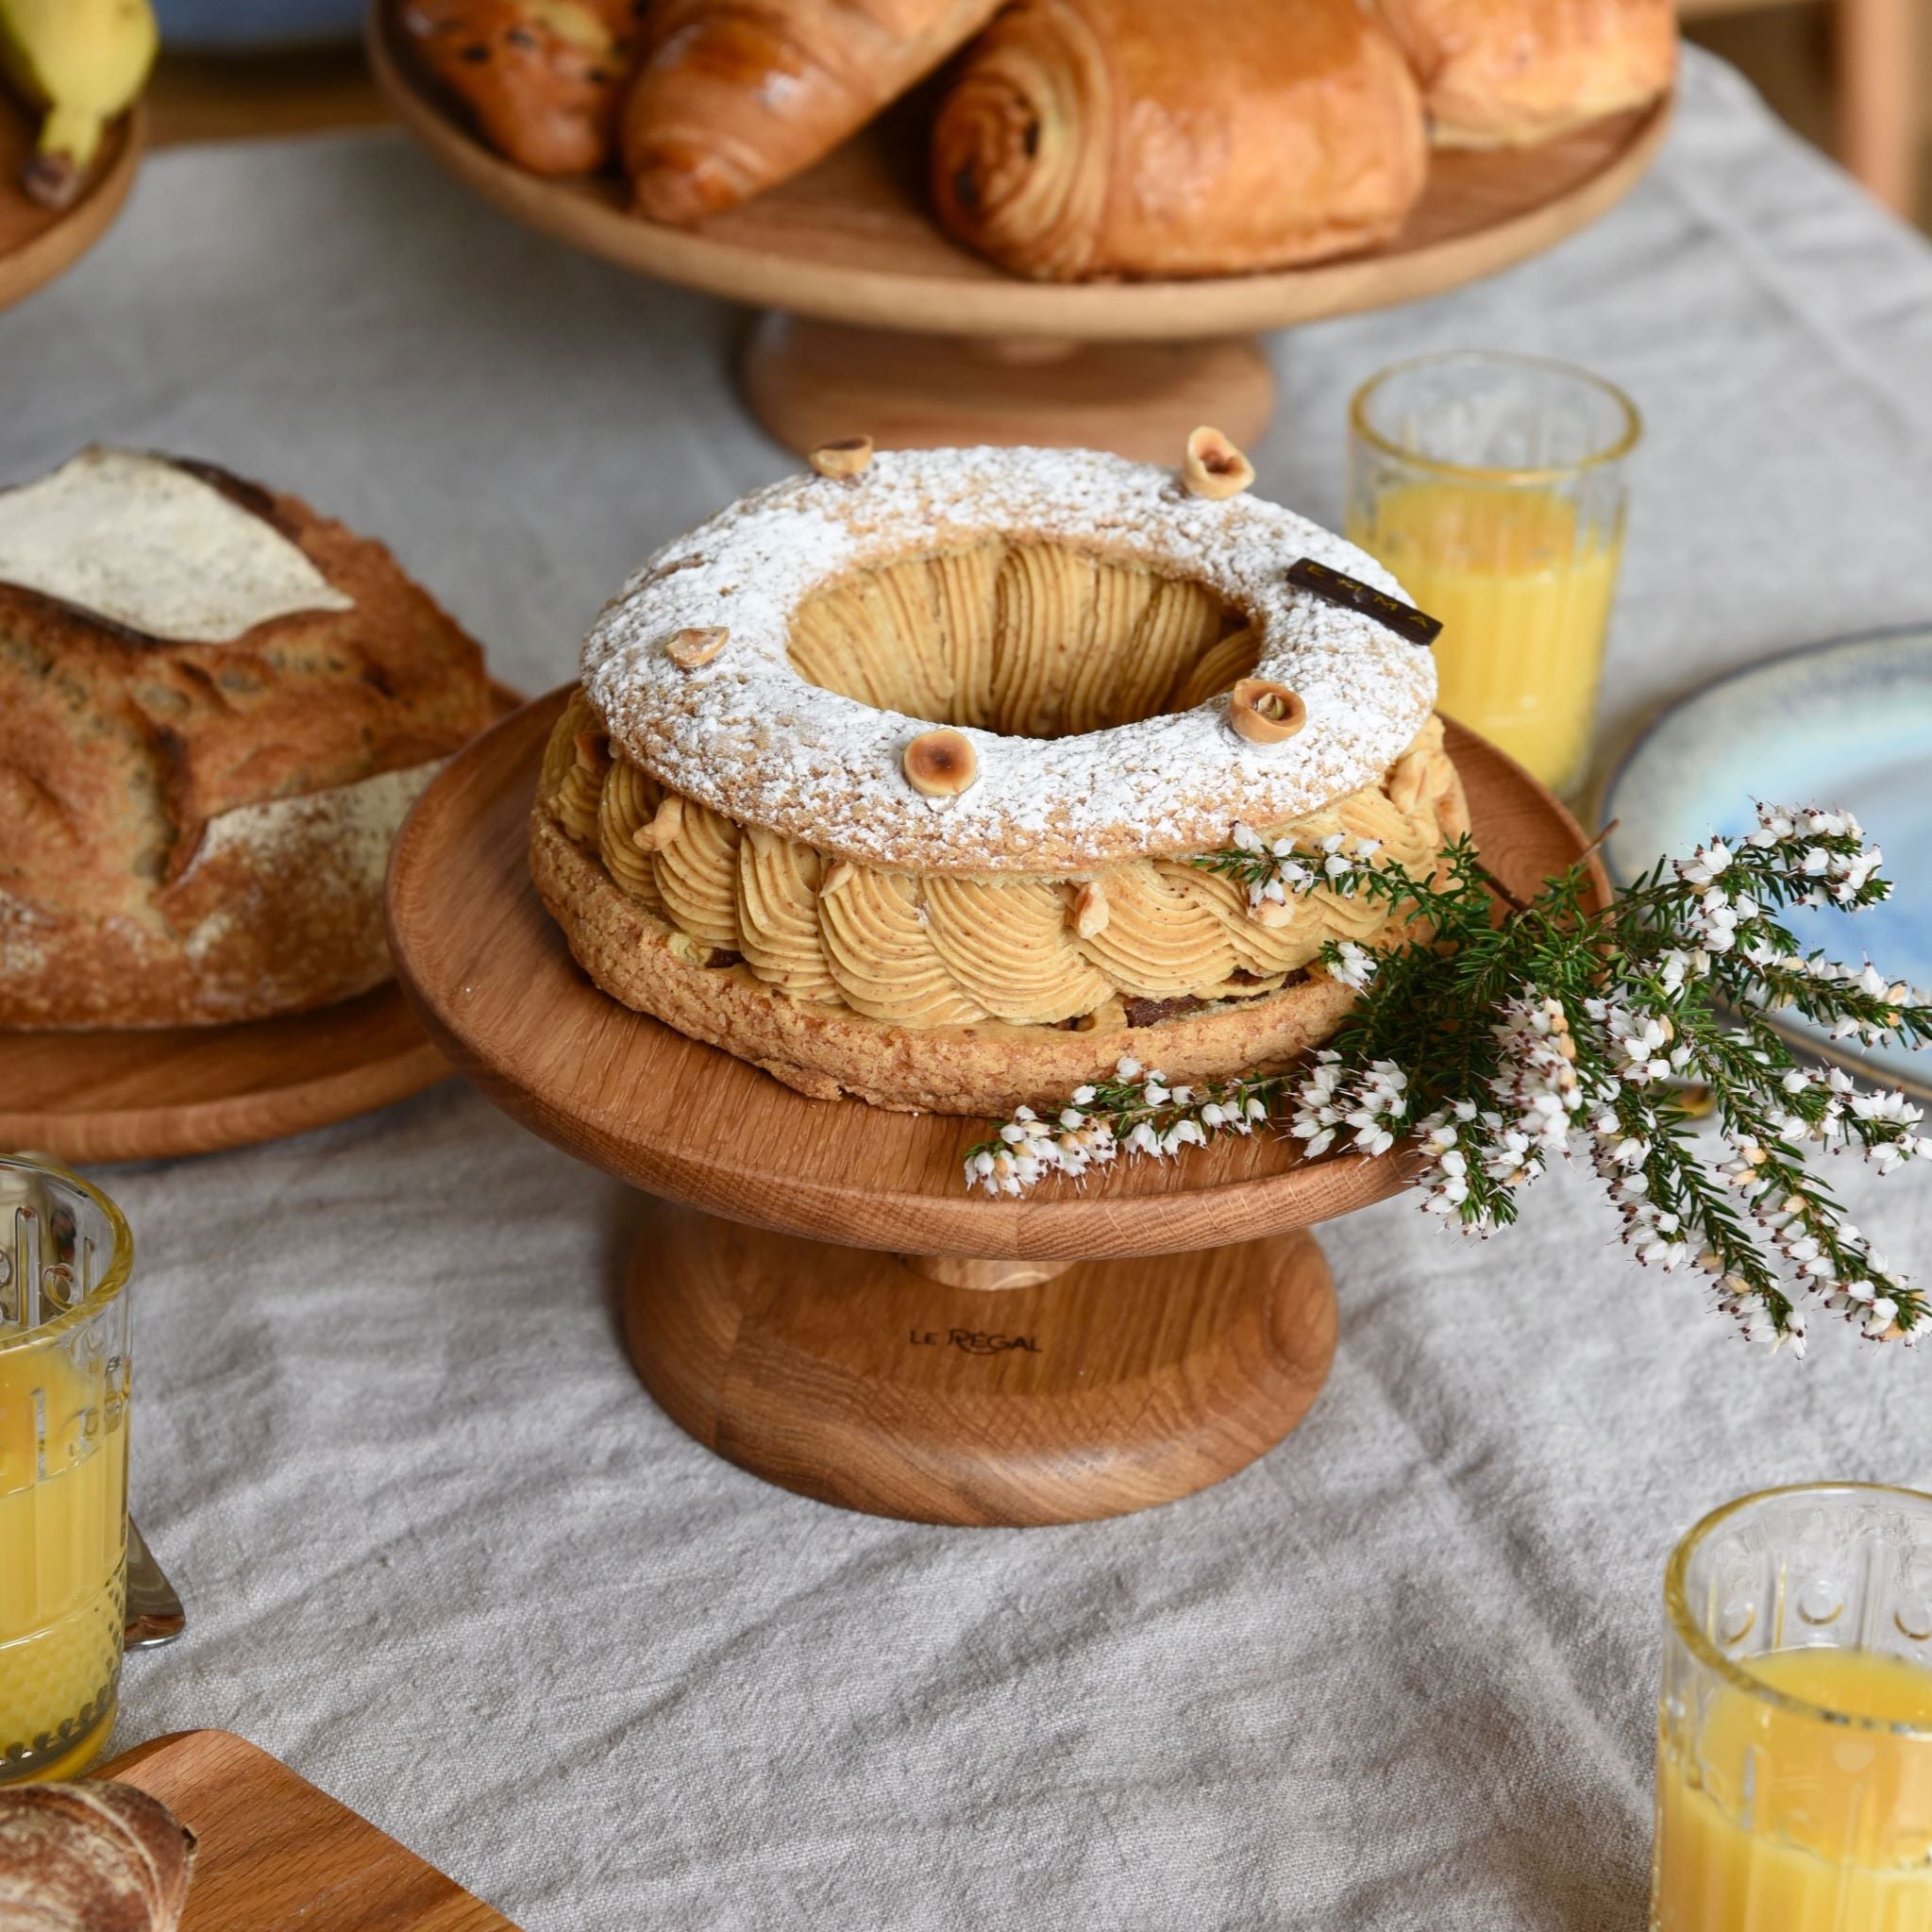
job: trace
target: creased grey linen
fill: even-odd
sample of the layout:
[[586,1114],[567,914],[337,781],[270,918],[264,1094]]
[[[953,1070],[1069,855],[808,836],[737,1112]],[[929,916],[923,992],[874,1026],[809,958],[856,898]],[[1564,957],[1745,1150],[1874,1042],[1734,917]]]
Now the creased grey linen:
[[[128,1664],[121,1742],[188,1725],[229,1725],[273,1750],[538,1932],[644,1927],[1312,1927],[1414,1932],[1636,1928],[1644,1915],[1659,1573],[1672,1540],[1705,1508],[1753,1486],[1822,1476],[1932,1480],[1931,1364],[1825,1331],[1803,1367],[1739,1345],[1688,1285],[1635,1272],[1584,1185],[1556,1176],[1512,1237],[1461,1244],[1398,1201],[1327,1230],[1345,1325],[1328,1392],[1284,1448],[1221,1487],[1160,1512],[1062,1531],[958,1533],[847,1516],[767,1487],[696,1449],[641,1395],[618,1344],[612,1302],[636,1204],[454,1084],[374,1117],[237,1155],[108,1171],[139,1233],[137,1511],[193,1606],[187,1640]],[[595,609],[650,547],[786,465],[735,407],[724,371],[731,311],[577,258],[475,206],[396,137],[361,137],[158,155],[99,253],[0,324],[0,474],[26,478],[91,437],[195,453],[294,489],[392,545],[527,688],[562,681]],[[1932,613],[1932,255],[1774,126],[1733,75],[1693,56],[1679,126],[1658,171],[1612,218],[1537,262],[1429,305],[1298,329],[1276,344],[1285,401],[1257,463],[1266,493],[1336,519],[1346,393],[1380,364],[1437,346],[1505,345],[1577,359],[1628,386],[1649,416],[1605,708],[1610,750],[1662,699],[1714,670],[1815,636]],[[1901,1265],[1926,1265],[1932,1198],[1913,1174],[1848,1191]]]

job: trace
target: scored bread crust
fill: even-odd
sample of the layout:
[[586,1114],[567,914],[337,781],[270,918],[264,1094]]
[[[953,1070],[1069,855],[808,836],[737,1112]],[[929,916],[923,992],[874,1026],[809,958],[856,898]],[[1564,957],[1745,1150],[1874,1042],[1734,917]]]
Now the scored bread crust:
[[380,904],[384,855],[400,817],[439,764],[488,722],[496,709],[479,647],[399,567],[384,547],[284,496],[200,464],[180,463],[294,544],[354,608],[297,612],[260,623],[230,643],[182,644],[155,639],[28,589],[0,585],[0,1028],[149,1027],[241,1021],[312,1008],[363,992],[389,974]]
[[[854,1097],[889,1110],[997,1117],[1018,1105],[1061,1102],[1076,1086],[1111,1076],[1121,1056],[1132,1055],[1183,1083],[1280,1070],[1328,1038],[1355,997],[1317,966],[1305,978],[1268,996],[1221,1004],[1143,1026],[1084,1032],[996,1022],[921,1028],[872,1020],[850,1011],[795,1000],[737,965],[708,966],[680,953],[674,930],[626,895],[597,862],[573,846],[538,800],[532,814],[529,864],[540,896],[580,966],[604,992],[693,1037],[750,1062],[812,1099]],[[1467,801],[1453,767],[1436,807],[1445,843],[1469,831]]]

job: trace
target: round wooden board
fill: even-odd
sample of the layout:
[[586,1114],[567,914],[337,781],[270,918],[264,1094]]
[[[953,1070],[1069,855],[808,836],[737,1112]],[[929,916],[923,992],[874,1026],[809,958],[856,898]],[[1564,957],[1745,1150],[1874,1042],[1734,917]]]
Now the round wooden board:
[[411,64],[393,25],[392,0],[374,0],[367,35],[374,76],[411,133],[458,179],[516,219],[623,267],[731,298],[817,317],[917,333],[1183,341],[1246,332],[1416,299],[1457,286],[1545,250],[1604,213],[1640,178],[1663,143],[1671,101],[1606,119],[1528,150],[1435,151],[1425,197],[1395,242],[1365,255],[1300,269],[1200,280],[1049,285],[1010,277],[953,241],[926,213],[923,147],[929,102],[916,93],[801,176],[693,230],[677,229],[631,216],[616,177],[546,179],[512,165],[475,138]]
[[33,150],[38,120],[10,94],[0,89],[0,309],[16,303],[65,271],[97,241],[118,212],[134,179],[145,134],[145,111],[140,103],[109,126],[101,153],[77,200],[66,209],[51,210],[30,200],[19,187],[20,169]]
[[[420,799],[395,845],[388,889],[391,942],[399,975],[438,1045],[494,1101],[547,1139],[647,1190],[740,1221],[827,1241],[918,1255],[1081,1259],[1184,1252],[1261,1238],[1342,1215],[1395,1193],[1404,1180],[1399,1161],[1346,1155],[1306,1164],[1272,1134],[1218,1143],[1174,1163],[1121,1162],[1082,1186],[1051,1181],[1019,1201],[965,1192],[960,1160],[984,1123],[808,1100],[730,1055],[693,1041],[604,996],[578,968],[528,878],[528,815],[542,748],[567,693],[559,690],[498,723],[458,756]],[[1449,743],[1469,792],[1476,839],[1491,870],[1514,890],[1528,892],[1576,858],[1586,843],[1574,821],[1544,788],[1491,746],[1451,724]]]
[[40,1033],[0,1032],[0,1148],[45,1152],[74,1163],[159,1158],[211,1151],[289,1135],[337,1121],[410,1096],[449,1076],[450,1068],[425,1033],[394,981],[358,998],[302,1015],[228,1026]]

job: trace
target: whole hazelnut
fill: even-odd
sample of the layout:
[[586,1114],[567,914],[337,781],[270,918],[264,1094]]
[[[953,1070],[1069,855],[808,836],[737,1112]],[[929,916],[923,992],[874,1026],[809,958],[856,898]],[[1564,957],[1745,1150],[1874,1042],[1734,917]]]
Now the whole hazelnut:
[[1250,678],[1237,680],[1229,695],[1229,722],[1235,732],[1257,746],[1280,744],[1295,736],[1306,725],[1306,705],[1291,688],[1265,680]]
[[957,796],[972,786],[978,776],[976,753],[970,742],[957,731],[943,728],[923,732],[907,743],[902,757],[902,767],[909,783],[922,795],[936,798]]
[[729,630],[722,627],[685,628],[677,632],[666,647],[666,655],[681,668],[694,669],[711,662],[720,654],[730,637]]
[[1248,489],[1254,480],[1254,470],[1247,456],[1216,428],[1204,426],[1196,428],[1187,439],[1182,479],[1192,495],[1214,500],[1227,499]]
[[862,474],[870,463],[874,451],[871,437],[861,435],[824,445],[813,450],[807,459],[811,466],[821,477],[840,480],[848,480]]

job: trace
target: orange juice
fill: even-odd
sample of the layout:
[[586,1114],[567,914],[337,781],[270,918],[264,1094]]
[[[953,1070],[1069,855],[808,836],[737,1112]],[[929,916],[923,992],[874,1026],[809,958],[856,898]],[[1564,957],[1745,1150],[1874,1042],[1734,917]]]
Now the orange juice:
[[1932,1932],[1932,1738],[1885,1729],[1884,1724],[1932,1727],[1932,1671],[1900,1657],[1857,1649],[1823,1647],[1782,1651],[1739,1660],[1742,1668],[1772,1689],[1845,1717],[1878,1720],[1877,1725],[1839,1722],[1722,1685],[1693,1725],[1666,1725],[1659,1758],[1653,1932]]
[[0,1350],[0,1780],[31,1768],[34,1775],[72,1775],[106,1742],[118,1680],[125,1588],[127,1444],[125,1359],[103,1354],[87,1330],[76,1330],[47,1345]]
[[1559,792],[1580,781],[1587,763],[1606,627],[1621,557],[1621,526],[1600,530],[1581,524],[1576,502],[1544,488],[1423,480],[1390,483],[1369,496],[1359,492],[1350,512],[1348,536],[1391,570],[1415,603],[1445,626],[1435,647],[1441,710],[1493,741]]

